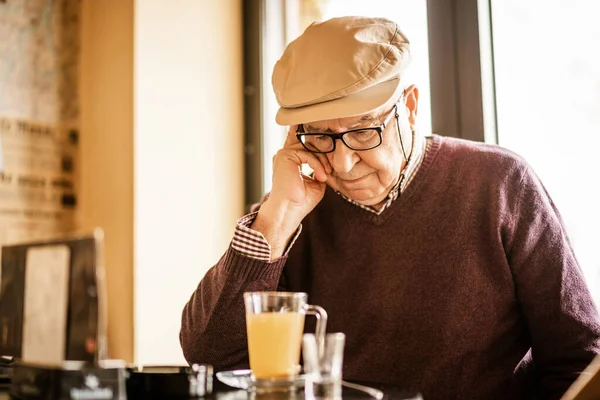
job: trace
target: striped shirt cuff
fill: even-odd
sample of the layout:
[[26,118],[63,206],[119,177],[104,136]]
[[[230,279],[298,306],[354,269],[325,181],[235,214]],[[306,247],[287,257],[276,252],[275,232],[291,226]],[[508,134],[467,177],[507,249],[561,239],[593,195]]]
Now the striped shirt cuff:
[[[271,247],[263,234],[250,228],[258,213],[258,211],[246,215],[238,220],[234,236],[231,245],[234,249],[243,255],[253,259],[269,262],[271,261]],[[301,233],[302,225],[300,225],[293,236],[284,253],[283,256],[287,256],[291,248]]]

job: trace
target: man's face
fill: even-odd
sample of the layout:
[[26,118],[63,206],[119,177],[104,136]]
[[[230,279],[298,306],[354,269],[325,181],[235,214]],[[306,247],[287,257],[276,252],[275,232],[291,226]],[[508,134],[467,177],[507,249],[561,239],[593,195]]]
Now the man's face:
[[[398,129],[398,124],[394,115],[382,133],[382,144],[374,149],[363,151],[356,151],[349,148],[338,139],[334,152],[318,155],[328,174],[326,183],[335,190],[364,205],[374,206],[382,202],[398,180],[400,172],[405,163],[401,147]],[[325,132],[340,133],[353,129],[380,126],[392,110],[395,103],[391,102],[368,114],[360,116],[313,122],[302,125],[306,133]],[[412,85],[404,93],[403,100],[398,101],[399,127],[407,157],[411,151],[412,141],[412,126],[415,122],[417,110],[418,90]]]

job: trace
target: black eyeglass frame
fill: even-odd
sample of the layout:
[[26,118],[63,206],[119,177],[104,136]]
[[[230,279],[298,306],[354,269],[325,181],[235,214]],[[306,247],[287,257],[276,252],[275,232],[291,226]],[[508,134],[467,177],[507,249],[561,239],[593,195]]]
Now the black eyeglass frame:
[[[382,124],[376,127],[370,127],[354,129],[340,133],[305,133],[304,131],[300,131],[301,127],[303,130],[303,124],[298,125],[296,132],[296,136],[305,149],[311,153],[320,154],[327,154],[335,151],[336,147],[336,143],[338,139],[341,140],[344,145],[354,151],[364,151],[371,150],[380,146],[383,141],[382,134],[394,115],[398,118],[399,116],[397,109],[397,105],[396,103]],[[343,137],[347,134],[359,131],[364,131],[366,130],[374,130],[378,133],[379,139],[379,143],[371,147],[363,149],[354,148],[347,143],[346,142]],[[326,136],[332,138],[333,144],[333,148],[329,151],[316,151],[308,148],[302,140],[302,138],[307,136]]]

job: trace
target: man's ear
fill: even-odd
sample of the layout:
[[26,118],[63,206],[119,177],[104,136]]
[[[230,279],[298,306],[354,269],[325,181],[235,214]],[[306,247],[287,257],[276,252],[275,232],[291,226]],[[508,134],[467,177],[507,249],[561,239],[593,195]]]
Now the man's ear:
[[419,90],[416,85],[413,84],[406,88],[404,93],[405,99],[405,105],[407,109],[408,116],[409,122],[411,126],[411,129],[415,130],[417,116],[418,112],[418,108]]

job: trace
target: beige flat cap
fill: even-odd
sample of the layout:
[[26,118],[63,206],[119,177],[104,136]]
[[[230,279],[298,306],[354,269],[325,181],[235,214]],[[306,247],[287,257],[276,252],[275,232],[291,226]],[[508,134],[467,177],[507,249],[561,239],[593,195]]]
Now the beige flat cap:
[[395,22],[382,18],[351,17],[341,17],[311,24],[303,34],[289,44],[275,66],[272,77],[273,88],[280,108],[276,116],[276,122],[281,125],[294,125],[302,123],[355,116],[367,113],[386,103],[400,90],[401,74],[410,62],[410,44]]

